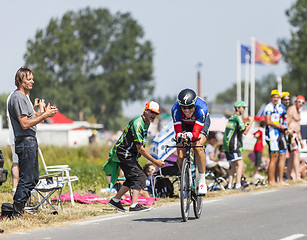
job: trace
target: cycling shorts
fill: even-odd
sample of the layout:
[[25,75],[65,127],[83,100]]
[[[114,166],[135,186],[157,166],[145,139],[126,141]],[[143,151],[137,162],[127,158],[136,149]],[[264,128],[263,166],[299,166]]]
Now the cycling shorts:
[[[289,150],[291,152],[297,151],[298,149],[299,140],[298,139],[298,134],[294,132],[292,136],[290,137]],[[292,145],[292,142],[293,142],[294,145]],[[293,139],[294,141],[290,141]]]
[[278,152],[279,150],[279,140],[278,138],[273,140],[268,141],[268,140],[266,141],[268,145],[269,149],[269,153],[271,153]]
[[282,133],[280,133],[279,138],[279,153],[286,153],[287,149],[287,144],[286,135]]
[[242,159],[241,153],[229,152],[225,152],[227,161],[230,162],[234,162]]

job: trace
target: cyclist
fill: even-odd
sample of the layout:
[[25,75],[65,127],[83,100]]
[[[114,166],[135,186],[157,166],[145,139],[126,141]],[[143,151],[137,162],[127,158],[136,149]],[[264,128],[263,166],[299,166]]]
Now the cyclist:
[[[178,99],[172,108],[172,116],[174,125],[175,135],[176,140],[180,142],[189,140],[194,141],[193,146],[204,146],[207,139],[209,126],[210,126],[210,120],[207,105],[205,101],[201,98],[197,96],[195,92],[191,89],[183,89],[178,95]],[[198,195],[203,195],[207,193],[207,187],[205,179],[206,162],[206,158],[205,153],[203,148],[196,148],[194,149],[196,160],[196,162],[199,169],[200,176],[198,190]],[[185,155],[185,149],[177,148],[177,164],[181,170],[183,160]],[[178,146],[182,146],[182,143],[178,143]]]

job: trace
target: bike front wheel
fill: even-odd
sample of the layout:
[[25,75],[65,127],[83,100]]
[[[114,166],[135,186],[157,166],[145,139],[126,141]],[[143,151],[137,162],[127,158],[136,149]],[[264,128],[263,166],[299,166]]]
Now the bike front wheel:
[[184,222],[186,222],[188,220],[190,208],[191,200],[191,178],[192,176],[190,174],[190,164],[186,158],[185,158],[182,165],[181,175],[180,188],[180,195],[181,211],[182,217]]

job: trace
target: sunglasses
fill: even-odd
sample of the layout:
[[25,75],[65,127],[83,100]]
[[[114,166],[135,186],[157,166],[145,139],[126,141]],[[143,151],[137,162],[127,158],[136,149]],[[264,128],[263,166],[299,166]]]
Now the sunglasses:
[[181,108],[185,110],[186,109],[191,109],[195,107],[195,105],[192,105],[188,106],[181,106]]
[[147,172],[152,172],[156,170],[152,168],[147,170],[149,171]]
[[282,101],[290,101],[290,99],[282,99]]
[[149,110],[151,114],[159,115],[159,114],[149,109],[147,110]]
[[299,103],[304,104],[306,102],[299,100],[296,101]]

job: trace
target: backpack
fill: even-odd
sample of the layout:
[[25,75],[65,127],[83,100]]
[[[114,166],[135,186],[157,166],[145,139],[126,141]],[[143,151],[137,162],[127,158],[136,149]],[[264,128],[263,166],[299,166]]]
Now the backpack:
[[1,207],[1,216],[3,217],[7,217],[11,219],[13,216],[13,205],[10,203],[3,203]]
[[155,186],[155,196],[158,197],[168,197],[173,198],[174,196],[174,187],[169,178],[158,178],[156,183]]

